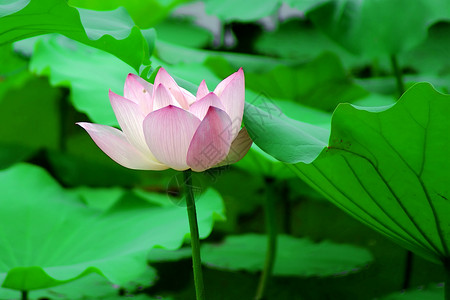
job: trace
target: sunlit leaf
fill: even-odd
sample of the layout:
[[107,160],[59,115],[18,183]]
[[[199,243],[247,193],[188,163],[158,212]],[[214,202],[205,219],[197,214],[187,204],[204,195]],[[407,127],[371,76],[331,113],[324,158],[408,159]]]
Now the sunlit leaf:
[[[271,99],[262,96],[253,101],[248,101],[251,105],[247,105],[248,113],[245,114],[262,121],[265,115],[275,122],[281,115],[284,111],[288,117],[304,123],[308,126],[314,125],[318,132],[325,132],[325,136],[329,131],[329,125],[331,118],[330,113],[304,106],[291,101]],[[295,174],[282,162],[274,158],[262,150],[254,143],[251,149],[243,159],[236,164],[236,166],[248,171],[267,176],[279,178],[290,178]],[[264,122],[261,127],[272,126]],[[256,110],[255,105],[261,107],[262,110]],[[283,135],[279,139],[287,139],[287,136]],[[277,144],[277,137],[272,141]],[[266,136],[270,139],[274,137]],[[284,122],[280,119],[279,121]]]
[[15,0],[11,1],[3,1],[0,5],[0,18],[14,13],[21,10],[22,9],[29,4],[30,0],[21,0],[13,1]]
[[[294,171],[304,180],[341,208],[359,220],[391,238],[402,245],[431,260],[437,262],[449,256],[450,237],[449,222],[450,209],[448,183],[450,179],[447,171],[450,167],[446,151],[450,146],[450,122],[447,116],[450,112],[449,96],[438,93],[428,84],[417,84],[407,91],[394,106],[369,108],[357,107],[347,104],[341,104],[334,113],[329,141],[321,139],[318,134],[303,124],[294,124],[285,117],[271,120],[268,126],[262,127],[260,122],[255,122],[256,118],[251,119],[251,109],[246,112],[246,125],[256,142],[261,148],[280,160],[291,163]],[[287,142],[277,138],[286,134],[291,138]],[[307,155],[301,150],[312,149]],[[275,137],[275,141],[265,138],[266,136]],[[264,120],[268,119],[267,111]]]
[[69,0],[69,4],[78,7],[96,10],[113,10],[122,6],[128,11],[136,24],[141,28],[149,28],[161,22],[173,9],[181,4],[191,1],[192,0]]
[[327,144],[327,139],[329,135],[329,131],[319,126],[294,120],[287,117],[280,111],[278,107],[270,103],[266,104],[263,109],[259,107],[247,103],[245,108],[244,121],[252,139],[260,148],[282,162],[291,163],[295,163],[299,161],[304,161],[308,163],[315,159]]
[[[110,209],[103,211],[84,205],[76,195],[63,189],[44,170],[32,165],[22,164],[0,172],[0,208],[0,250],[3,254],[0,258],[0,279],[2,287],[19,290],[32,290],[46,288],[68,282],[92,273],[98,273],[116,284],[125,283],[135,278],[144,271],[147,251],[156,246],[175,249],[181,246],[185,237],[189,235],[189,228],[185,208],[176,206],[158,206],[136,197],[124,197]],[[201,238],[208,236],[216,214],[222,214],[223,206],[220,196],[214,190],[208,190],[197,201],[197,211]]]
[[77,188],[73,189],[73,192],[81,198],[89,207],[104,211],[109,209],[113,206],[125,195],[126,191],[123,189],[118,187],[100,188],[93,189],[82,186]]
[[188,247],[184,247],[173,251],[162,249],[155,248],[150,251],[148,256],[148,260],[150,263],[167,262],[176,261],[184,259],[190,259],[192,254],[192,249]]
[[62,37],[54,37],[44,40],[40,40],[37,44],[30,63],[30,70],[40,75],[47,75],[52,85],[69,87],[71,90],[71,99],[74,106],[80,112],[86,113],[93,122],[108,125],[116,125],[118,124],[113,111],[109,102],[108,93],[109,89],[118,94],[123,94],[123,88],[126,77],[128,73],[135,73],[133,69],[122,61],[110,54],[66,39]]
[[[148,266],[145,271],[140,276],[121,286],[113,284],[103,277],[95,273],[90,274],[77,280],[73,281],[57,286],[51,287],[47,289],[33,291],[28,294],[28,299],[32,300],[47,299],[76,300],[84,300],[88,299],[97,300],[118,300],[123,299],[119,296],[122,292],[127,294],[134,291],[151,286],[156,281],[157,277],[156,270]],[[4,288],[0,288],[0,295],[1,299],[19,299],[19,292]],[[149,297],[144,299],[154,299]]]
[[0,45],[47,33],[59,33],[83,43],[106,51],[116,56],[137,70],[144,64],[149,64],[149,56],[148,41],[144,37],[138,27],[135,26],[125,9],[121,8],[113,11],[99,12],[82,9],[77,9],[68,5],[65,0],[31,0],[21,11],[16,8],[23,6],[24,0],[17,0],[7,6],[7,13],[3,12],[4,16],[0,18]]

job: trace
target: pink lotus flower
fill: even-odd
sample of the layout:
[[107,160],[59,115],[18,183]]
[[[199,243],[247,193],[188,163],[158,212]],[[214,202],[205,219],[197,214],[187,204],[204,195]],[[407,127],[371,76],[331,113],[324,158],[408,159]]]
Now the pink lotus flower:
[[158,72],[153,85],[133,74],[128,75],[124,88],[124,98],[110,91],[109,96],[112,107],[122,131],[109,126],[82,122],[77,124],[86,130],[99,148],[120,165],[131,169],[152,170],[160,170],[171,168],[178,170],[192,169],[199,172],[214,167],[238,162],[248,151],[252,142],[245,129],[241,127],[245,97],[244,74],[242,68],[220,82],[213,92],[209,91],[203,79],[195,96],[177,85],[173,78],[162,68]]

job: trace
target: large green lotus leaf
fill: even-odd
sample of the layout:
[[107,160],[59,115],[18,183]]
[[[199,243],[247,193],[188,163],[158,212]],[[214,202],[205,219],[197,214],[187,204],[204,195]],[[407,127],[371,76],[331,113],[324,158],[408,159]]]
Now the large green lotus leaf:
[[203,63],[208,59],[212,57],[219,57],[223,58],[231,65],[233,69],[237,69],[243,67],[245,71],[258,72],[266,71],[278,65],[293,65],[298,64],[298,60],[278,59],[265,56],[240,53],[236,53],[197,49],[182,46],[164,41],[158,40],[155,46],[155,51],[154,55],[162,61],[168,64],[193,63]]
[[188,247],[184,247],[179,249],[171,251],[169,250],[157,248],[153,249],[149,252],[148,259],[149,263],[168,262],[178,261],[183,259],[187,259],[191,257],[192,255],[192,249]]
[[[121,292],[127,294],[152,285],[157,279],[157,274],[154,268],[147,266],[146,270],[138,277],[127,283],[121,286],[115,285],[96,273],[92,273],[77,280],[45,289],[33,291],[28,294],[28,299],[46,299],[77,300],[96,299],[101,300],[124,299],[118,296]],[[4,288],[0,288],[0,299],[19,299],[20,292]],[[145,298],[149,300],[153,298]]]
[[[399,57],[399,65],[413,68],[420,73],[433,74],[440,76],[450,76],[450,62],[448,57],[450,46],[450,22],[440,22],[429,28],[427,39],[410,51],[405,53]],[[450,82],[449,78],[446,78],[447,83]]]
[[186,19],[182,19],[170,18],[156,25],[154,28],[156,30],[158,39],[165,41],[169,43],[173,43],[177,45],[181,45],[187,47],[200,48],[204,47],[211,46],[214,37],[211,31],[196,25],[193,22]]
[[181,4],[191,1],[189,0],[69,0],[68,3],[73,6],[96,10],[113,10],[122,6],[128,11],[136,24],[141,28],[149,28],[161,22],[170,12],[172,10]]
[[389,106],[395,104],[396,100],[397,100],[395,97],[391,96],[374,93],[372,93],[365,97],[353,102],[352,104],[356,106],[367,107],[384,107]]
[[[268,126],[263,127],[256,117],[251,118],[252,110],[247,110],[245,120],[248,129],[256,144],[273,156],[285,162],[292,163],[293,170],[304,180],[341,208],[361,221],[398,242],[402,245],[431,260],[436,262],[449,257],[450,233],[449,173],[450,163],[447,150],[450,146],[450,121],[447,116],[450,112],[450,96],[438,93],[430,84],[422,83],[414,86],[407,91],[395,105],[386,107],[365,108],[344,104],[340,105],[333,115],[331,133],[328,142],[321,139],[312,130],[306,131],[311,135],[302,136],[305,126],[293,125],[285,119],[270,120],[267,113],[264,120],[270,122]],[[301,150],[313,149],[307,156]],[[267,136],[276,137],[270,140]]]
[[14,13],[21,10],[22,9],[29,4],[30,0],[23,0],[17,1],[11,0],[13,1],[2,1],[2,3],[0,3],[0,18]]
[[280,5],[279,1],[269,0],[265,0],[261,1],[255,0],[244,1],[236,0],[223,1],[219,0],[207,0],[205,3],[205,10],[207,14],[213,15],[217,16],[220,20],[227,22],[235,21],[248,22],[254,21],[270,15],[274,14]]
[[256,21],[268,16],[275,15],[279,8],[284,3],[303,12],[307,12],[322,1],[314,0],[265,0],[261,1],[251,0],[243,2],[236,0],[227,1],[213,0],[205,0],[205,10],[207,14],[215,15],[221,20],[225,22],[249,22]]
[[[286,112],[286,116],[295,120],[308,124],[307,126],[314,125],[318,131],[322,131],[325,133],[324,137],[328,134],[330,125],[331,115],[330,113],[318,110],[290,101],[286,101],[273,99],[269,99],[266,97],[261,96],[252,101],[250,100],[251,105],[246,106],[253,108],[255,105],[267,110],[263,114],[267,112],[271,115],[273,120],[281,116],[282,112]],[[284,163],[274,158],[262,150],[255,144],[253,144],[251,149],[242,160],[234,165],[247,171],[266,176],[275,177],[281,179],[291,178],[294,174]],[[253,118],[259,118],[259,113],[254,113]],[[286,136],[279,138],[287,138]],[[268,126],[265,124],[261,126]]]
[[315,6],[319,5],[320,3],[324,1],[325,0],[285,0],[281,1],[283,2],[291,7],[301,11],[302,12],[306,12],[308,11]]
[[439,20],[444,20],[450,18],[450,3],[446,0],[418,0],[414,1],[404,0],[330,0],[312,9],[307,14],[316,26],[352,53],[368,56],[379,56],[396,54],[411,49],[425,39],[429,25]]
[[[305,105],[289,100],[282,100],[275,98],[269,97],[269,95],[263,92],[258,93],[247,88],[246,95],[246,102],[252,106],[256,106],[271,114],[270,115],[274,118],[280,117],[284,114],[291,119],[314,125],[329,130],[332,113]],[[359,101],[367,98],[361,98]]]
[[286,163],[296,163],[299,161],[312,162],[320,153],[327,144],[327,140],[329,136],[329,130],[319,126],[291,119],[281,113],[278,107],[270,103],[266,103],[263,108],[246,103],[244,114],[244,123],[254,143],[258,145],[263,150],[277,159]]
[[118,94],[123,94],[123,87],[127,74],[135,71],[122,61],[110,54],[64,38],[60,36],[55,36],[48,39],[37,41],[30,64],[30,70],[39,75],[45,75],[49,76],[50,84],[57,86],[65,86],[71,89],[71,100],[75,108],[79,111],[87,114],[93,122],[108,125],[118,125],[116,118],[110,104],[108,96],[108,90],[110,89]]
[[[198,88],[202,80],[205,80],[210,90],[213,90],[222,79],[225,79],[216,75],[214,71],[209,68],[205,65],[200,63],[181,63],[174,65],[167,65],[156,59],[151,60],[157,65],[164,65],[165,69],[172,75],[177,79],[182,78],[183,80],[193,84],[194,90],[189,91],[195,95]],[[233,71],[234,73],[237,69]],[[181,80],[180,83],[181,86]]]
[[83,186],[82,187],[78,187],[72,190],[75,194],[79,196],[89,207],[104,211],[109,209],[112,207],[125,195],[126,191],[120,187],[98,188],[94,189]]
[[149,49],[148,42],[153,43],[153,41],[147,41],[139,28],[135,26],[125,9],[121,8],[106,12],[99,12],[82,9],[77,9],[68,5],[65,0],[30,0],[24,8],[17,11],[17,7],[23,7],[24,0],[9,1],[8,11],[3,11],[0,20],[0,44],[8,43],[39,35],[50,33],[59,33],[83,43],[106,51],[116,56],[137,70],[144,64],[149,64]]
[[254,46],[257,52],[267,55],[296,59],[309,60],[313,59],[325,52],[332,52],[339,56],[345,66],[350,67],[363,66],[371,62],[366,59],[353,55],[337,44],[310,23],[300,22],[297,20],[291,20],[282,24],[274,31],[267,31],[262,33],[257,39]]
[[[136,197],[124,197],[110,209],[103,211],[85,205],[73,192],[65,190],[42,169],[31,165],[21,164],[0,172],[0,254],[0,279],[2,287],[19,290],[32,290],[46,288],[68,282],[92,273],[98,273],[116,284],[125,283],[135,278],[145,270],[145,263],[148,250],[155,246],[175,249],[181,246],[185,237],[189,235],[189,228],[185,209],[174,205],[159,206]],[[205,238],[210,232],[215,216],[222,213],[223,204],[219,195],[214,190],[207,190],[197,202],[200,237]]]
[[268,154],[263,151],[254,143],[251,148],[244,158],[234,165],[239,168],[248,172],[253,173],[260,176],[275,177],[281,179],[285,179],[295,177],[295,173],[292,172],[284,163],[277,160]]
[[[368,250],[352,245],[336,244],[328,241],[324,241],[320,243],[315,243],[308,239],[304,238],[296,238],[291,236],[279,235],[273,275],[282,276],[323,276],[340,275],[348,273],[365,266],[374,259]],[[237,236],[229,236],[220,244],[204,244],[202,247],[202,259],[203,263],[210,267],[229,270],[243,270],[251,272],[261,271],[263,269],[267,244],[267,237],[263,235],[253,234],[246,234]]]

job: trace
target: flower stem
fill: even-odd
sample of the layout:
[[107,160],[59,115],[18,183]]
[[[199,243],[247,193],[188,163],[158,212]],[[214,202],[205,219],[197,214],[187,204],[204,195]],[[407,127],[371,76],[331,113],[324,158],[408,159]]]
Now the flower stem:
[[[397,87],[397,91],[400,97],[405,91],[405,90],[402,71],[399,67],[397,57],[396,55],[391,55],[390,60],[391,60],[391,64],[396,80]],[[402,289],[406,289],[409,288],[410,281],[412,272],[412,266],[414,255],[411,251],[408,250],[406,255],[405,264],[404,276],[403,280]]]
[[399,94],[400,97],[405,91],[402,73],[401,69],[399,67],[398,63],[397,58],[395,55],[391,55],[390,59],[391,61],[391,65],[394,73],[395,79],[396,77],[397,90]]
[[184,174],[184,179],[186,198],[186,203],[190,228],[191,242],[192,254],[193,270],[195,286],[196,296],[196,300],[202,300],[206,299],[205,296],[203,280],[202,268],[200,252],[200,246],[199,235],[195,203],[193,190],[192,183],[192,173],[190,169],[183,172]]
[[414,256],[412,252],[408,250],[406,252],[405,263],[404,274],[402,288],[404,290],[408,289],[410,286],[411,277],[412,273],[413,261]]
[[266,256],[264,268],[262,273],[260,279],[255,298],[255,300],[261,300],[265,298],[267,287],[272,274],[275,261],[277,246],[277,235],[275,215],[275,202],[273,182],[273,178],[267,178],[267,187],[268,191],[265,200],[264,207],[265,219],[267,235],[268,235],[267,244]]
[[22,291],[21,292],[21,300],[28,300],[28,291],[24,290]]
[[279,194],[279,198],[283,200],[283,221],[284,233],[288,235],[291,234],[292,212],[292,206],[291,202],[289,198],[289,189],[287,181],[283,181],[281,186],[281,190]]

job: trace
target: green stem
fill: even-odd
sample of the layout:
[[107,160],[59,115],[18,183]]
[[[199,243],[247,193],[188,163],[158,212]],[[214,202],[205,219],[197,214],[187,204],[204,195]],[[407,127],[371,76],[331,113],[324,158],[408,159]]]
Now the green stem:
[[265,200],[264,207],[265,219],[267,235],[268,235],[267,244],[266,256],[264,268],[260,278],[255,298],[255,300],[261,300],[265,298],[267,287],[272,274],[275,261],[277,246],[277,235],[275,215],[275,199],[273,183],[273,179],[269,178],[271,179],[267,179],[268,187],[267,186],[268,191]]
[[371,69],[372,77],[379,77],[380,75],[379,61],[376,57],[374,60],[373,58]]
[[400,97],[405,91],[402,73],[400,68],[399,67],[398,63],[397,58],[395,55],[391,55],[390,60],[391,58],[391,65],[393,69],[394,75],[396,79],[397,89]]
[[280,197],[283,201],[284,206],[283,204],[284,212],[283,210],[284,229],[284,233],[288,235],[291,234],[291,229],[292,209],[292,204],[289,198],[289,189],[287,181],[283,181],[282,184],[281,188]]
[[[68,89],[64,89],[63,88],[61,97],[59,100],[59,121],[60,125],[59,142],[59,150],[64,153],[67,149],[67,145],[68,133],[69,130],[67,121],[69,116],[68,117],[69,105],[68,103],[69,99],[69,91]],[[73,126],[72,124],[69,125]]]
[[202,269],[201,259],[200,252],[200,244],[198,227],[195,203],[193,190],[192,185],[192,173],[190,169],[183,172],[184,174],[184,179],[186,198],[186,203],[188,215],[190,229],[192,254],[193,270],[195,286],[196,296],[196,300],[202,300],[206,299],[204,289]]
[[[391,60],[391,64],[396,80],[397,89],[399,96],[403,96],[402,95],[405,91],[403,76],[401,69],[399,68],[398,61],[396,55],[391,55],[390,60]],[[409,288],[412,271],[412,266],[414,255],[411,251],[408,250],[407,253],[405,262],[404,279],[402,286],[403,290]]]
[[28,291],[24,290],[22,291],[21,292],[21,300],[28,300]]
[[411,277],[412,273],[413,261],[414,256],[412,252],[408,250],[407,249],[405,260],[405,264],[403,281],[402,288],[404,290],[408,289],[410,286]]

